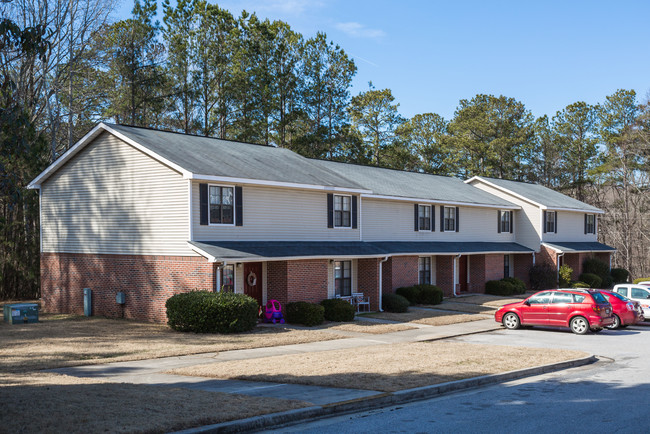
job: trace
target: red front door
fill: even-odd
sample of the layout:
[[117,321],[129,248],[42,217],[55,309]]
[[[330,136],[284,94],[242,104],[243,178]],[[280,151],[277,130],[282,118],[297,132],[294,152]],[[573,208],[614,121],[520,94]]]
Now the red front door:
[[263,305],[262,276],[262,263],[244,263],[244,293],[249,296],[257,300],[260,305]]
[[460,256],[458,263],[459,292],[467,292],[468,288],[467,275],[468,274],[467,269],[467,256]]

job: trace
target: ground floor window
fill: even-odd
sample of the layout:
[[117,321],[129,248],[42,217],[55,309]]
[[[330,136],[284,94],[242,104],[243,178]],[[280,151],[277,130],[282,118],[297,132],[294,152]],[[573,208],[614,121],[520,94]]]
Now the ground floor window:
[[419,257],[419,284],[431,284],[431,257]]
[[335,292],[336,296],[351,296],[352,287],[351,282],[351,261],[335,261],[334,264]]
[[220,291],[225,292],[234,292],[234,265],[227,265],[221,268],[221,286]]
[[510,255],[504,255],[504,278],[510,277]]

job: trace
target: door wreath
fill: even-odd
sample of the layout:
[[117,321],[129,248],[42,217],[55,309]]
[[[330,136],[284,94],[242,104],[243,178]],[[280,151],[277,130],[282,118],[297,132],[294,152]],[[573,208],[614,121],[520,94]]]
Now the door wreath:
[[257,281],[257,279],[256,274],[251,271],[248,275],[247,278],[247,282],[249,286],[255,286]]

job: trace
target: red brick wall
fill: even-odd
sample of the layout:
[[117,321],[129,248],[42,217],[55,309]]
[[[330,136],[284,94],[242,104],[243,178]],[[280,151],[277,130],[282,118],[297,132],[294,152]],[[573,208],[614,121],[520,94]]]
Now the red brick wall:
[[303,301],[317,303],[328,297],[328,260],[324,259],[310,260],[288,261],[286,277],[287,283],[287,295],[288,301]]
[[499,280],[504,278],[504,254],[491,254],[489,255],[485,255],[485,280],[483,283],[483,289],[485,289],[485,282],[492,280]]
[[540,251],[536,256],[536,263],[540,264],[544,262],[548,263],[555,268],[557,268],[557,255],[556,251],[547,247],[542,245],[540,247]]
[[532,254],[513,254],[514,270],[514,277],[522,280],[526,284],[527,288],[530,288],[530,282],[529,273],[530,269],[533,265],[533,259]]
[[359,259],[357,262],[357,273],[358,291],[363,293],[365,296],[370,297],[370,310],[379,310],[379,263],[380,259],[372,258],[368,258],[366,259]]
[[391,278],[389,285],[383,289],[385,290],[391,288],[393,293],[398,288],[408,286],[412,286],[418,284],[419,275],[418,274],[418,256],[397,256],[389,259],[383,266],[384,270],[389,269]]
[[471,255],[469,258],[469,273],[468,292],[476,292],[483,293],[485,289],[486,273],[486,262],[485,255]]
[[454,279],[453,270],[454,272],[453,264],[454,256],[436,256],[436,286],[440,287],[443,290],[444,296],[449,297],[453,296],[453,285]]
[[[98,316],[117,317],[164,323],[166,319],[165,301],[172,295],[193,290],[213,290],[215,282],[214,277],[215,265],[202,258],[192,257],[74,254],[61,253],[42,253],[41,258],[41,289],[43,308],[44,312],[83,314],[83,288],[90,288],[92,292],[93,314]],[[120,290],[126,294],[126,303],[122,306],[117,304],[115,298]]]
[[267,300],[276,299],[284,306],[288,302],[287,279],[287,261],[274,261],[267,263]]

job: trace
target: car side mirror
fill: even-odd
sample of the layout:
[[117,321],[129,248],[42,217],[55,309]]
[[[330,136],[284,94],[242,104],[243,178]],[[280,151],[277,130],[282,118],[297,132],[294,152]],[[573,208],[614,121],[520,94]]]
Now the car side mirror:
[[[525,300],[523,304],[527,305],[525,306],[530,306],[530,302],[529,300]],[[650,299],[650,296],[649,297]]]

